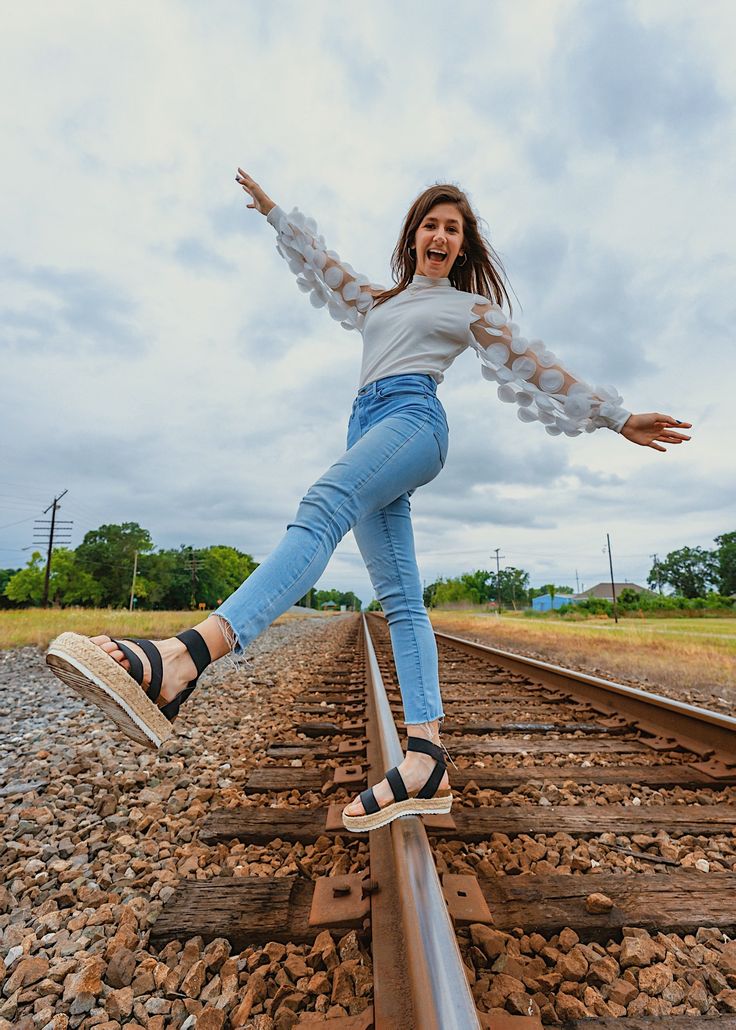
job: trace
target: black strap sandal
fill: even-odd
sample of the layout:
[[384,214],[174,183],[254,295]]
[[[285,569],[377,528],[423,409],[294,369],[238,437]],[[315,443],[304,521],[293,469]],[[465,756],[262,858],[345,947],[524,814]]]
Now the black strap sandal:
[[130,738],[150,748],[158,749],[172,734],[171,724],[177,716],[182,703],[187,700],[195,688],[202,672],[213,661],[203,637],[193,628],[176,635],[185,645],[195,665],[197,676],[171,701],[161,707],[157,704],[163,679],[163,662],[158,648],[149,640],[129,638],[129,642],[138,645],[147,657],[151,667],[151,682],[144,685],[144,666],[137,654],[123,641],[113,640],[130,664],[129,673],[104,650],[82,635],[64,632],[51,643],[46,656],[46,662],[55,674],[86,700],[92,701]]
[[450,788],[438,789],[446,770],[442,748],[423,738],[408,737],[407,751],[421,752],[435,759],[435,766],[426,783],[418,790],[408,791],[397,766],[389,769],[386,776],[395,800],[382,808],[377,802],[372,786],[365,790],[359,796],[365,812],[363,816],[349,816],[343,811],[343,825],[352,832],[366,832],[384,826],[400,816],[436,814],[448,814],[451,810],[453,797]]

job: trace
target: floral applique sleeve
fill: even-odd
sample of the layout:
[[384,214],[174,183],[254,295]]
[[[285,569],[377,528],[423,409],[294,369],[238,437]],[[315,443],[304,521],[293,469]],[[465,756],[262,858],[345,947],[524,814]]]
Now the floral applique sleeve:
[[470,344],[481,359],[483,377],[499,384],[497,391],[500,400],[519,405],[517,415],[522,422],[540,421],[550,435],[575,436],[601,428],[608,428],[620,433],[631,413],[622,407],[622,396],[611,386],[593,386],[569,373],[540,339],[527,340],[514,322],[509,322],[500,306],[476,295],[471,311]]
[[383,287],[370,281],[367,276],[357,273],[349,263],[342,261],[335,251],[327,249],[324,237],[318,234],[316,222],[295,208],[288,215],[276,204],[266,218],[277,231],[277,249],[295,274],[299,289],[309,294],[311,304],[316,308],[327,306],[330,315],[345,328],[361,330],[366,313],[373,303],[373,290],[380,291]]

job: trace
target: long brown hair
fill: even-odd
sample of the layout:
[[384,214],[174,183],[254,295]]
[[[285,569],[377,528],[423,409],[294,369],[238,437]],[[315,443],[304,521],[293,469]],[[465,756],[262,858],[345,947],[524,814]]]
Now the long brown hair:
[[502,306],[505,299],[511,315],[512,306],[504,281],[507,277],[501,261],[479,228],[478,220],[464,192],[454,185],[438,183],[423,191],[413,203],[405,218],[401,233],[393,253],[391,263],[392,276],[397,285],[379,295],[372,306],[377,306],[403,291],[411,282],[416,271],[416,251],[410,252],[416,231],[434,205],[447,202],[458,206],[463,220],[463,250],[467,260],[461,263],[455,261],[449,275],[451,284],[458,290],[483,296]]

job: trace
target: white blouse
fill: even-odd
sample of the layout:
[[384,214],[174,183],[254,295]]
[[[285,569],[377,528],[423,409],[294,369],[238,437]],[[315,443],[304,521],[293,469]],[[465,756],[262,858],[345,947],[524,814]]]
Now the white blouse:
[[318,234],[316,223],[294,208],[289,215],[276,205],[266,217],[277,232],[277,248],[297,277],[297,284],[316,308],[327,306],[330,315],[348,330],[359,329],[364,342],[360,386],[391,375],[410,373],[430,374],[439,384],[455,358],[470,346],[480,359],[482,376],[499,384],[497,391],[500,400],[518,404],[517,417],[524,422],[540,421],[550,435],[576,436],[602,427],[620,432],[631,413],[622,407],[622,399],[613,386],[593,386],[567,372],[540,339],[527,340],[514,322],[509,321],[499,305],[482,296],[455,289],[448,278],[432,278],[416,274],[406,290],[375,308],[372,292],[386,289],[356,271],[334,251],[326,249],[325,238]]

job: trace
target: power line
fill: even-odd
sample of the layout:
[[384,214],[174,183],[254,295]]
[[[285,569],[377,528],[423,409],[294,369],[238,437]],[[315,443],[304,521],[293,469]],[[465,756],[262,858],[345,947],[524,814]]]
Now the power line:
[[137,574],[138,560],[138,550],[134,550],[134,564],[129,608],[132,613],[133,610],[136,578]]
[[185,561],[185,565],[191,572],[191,601],[192,605],[196,604],[196,585],[200,568],[206,561],[206,557],[203,557],[200,550],[196,550],[190,547],[188,550],[188,555]]
[[[48,599],[50,575],[52,550],[53,550],[56,525],[56,513],[60,506],[58,502],[63,498],[68,491],[66,488],[58,497],[55,497],[51,504],[45,509],[44,514],[51,510],[52,514],[49,531],[48,542],[47,560],[44,583],[44,589],[42,603],[42,607],[48,607]],[[71,525],[71,522],[65,522],[64,525]],[[62,534],[68,531],[61,530]]]
[[606,537],[611,581],[613,604],[613,611],[615,623],[618,624],[618,619],[616,598],[614,576],[613,570],[611,549],[610,536],[607,532]]
[[661,584],[659,563],[658,559],[658,555],[656,553],[648,556],[653,560],[653,567],[652,571],[656,577],[656,581],[658,592],[662,595],[662,588]]
[[6,529],[24,523],[35,520],[35,516],[32,515],[28,517],[6,525],[0,526],[0,530]]
[[496,592],[497,596],[497,614],[500,615],[501,607],[501,595],[500,572],[500,558],[504,558],[507,556],[499,556],[500,548],[494,548],[495,553],[497,570]]

